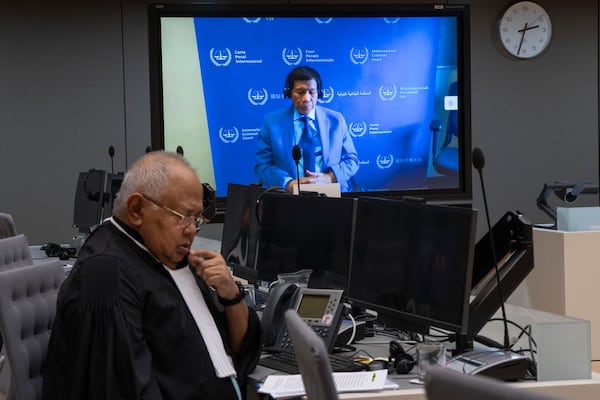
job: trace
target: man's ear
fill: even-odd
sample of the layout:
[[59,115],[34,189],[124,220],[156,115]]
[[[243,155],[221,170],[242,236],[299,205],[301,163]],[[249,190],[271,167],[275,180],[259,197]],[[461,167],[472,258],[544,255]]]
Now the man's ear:
[[127,211],[130,223],[135,227],[140,227],[143,221],[144,207],[144,197],[139,193],[132,193],[127,200]]

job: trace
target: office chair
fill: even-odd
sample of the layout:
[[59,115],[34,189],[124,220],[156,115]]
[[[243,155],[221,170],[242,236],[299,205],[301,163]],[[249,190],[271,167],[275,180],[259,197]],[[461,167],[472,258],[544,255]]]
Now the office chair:
[[33,262],[27,238],[22,234],[1,239],[0,240],[0,271],[6,270],[29,265],[33,265]]
[[285,314],[286,325],[292,342],[298,365],[308,400],[336,400],[339,398],[335,384],[324,340],[304,322],[295,310],[287,310]]
[[4,339],[7,357],[10,362],[11,374],[7,400],[40,400],[42,396],[43,365],[45,360],[51,329],[56,311],[56,301],[59,288],[65,277],[62,266],[59,261],[55,260],[8,270],[0,271],[0,332]]
[[560,398],[554,396],[533,392],[527,389],[513,387],[506,383],[489,377],[474,375],[469,375],[442,367],[437,366],[433,366],[427,370],[427,374],[425,378],[425,391],[427,400],[453,400],[457,399],[466,400],[511,400],[515,399],[526,400],[560,400]]
[[0,239],[1,239],[16,235],[16,227],[13,219],[10,214],[0,212]]
[[[12,236],[0,239],[0,272],[6,270],[12,269],[33,264],[32,258],[28,244],[28,240],[24,235],[20,235]],[[3,339],[0,333],[0,393],[7,393],[10,377],[10,366],[6,356],[6,350],[3,345]]]
[[[432,132],[432,164],[437,173],[444,175],[456,175],[458,172],[458,164],[459,160],[458,147],[453,143],[453,139],[458,137],[458,110],[449,110],[445,131],[443,131],[443,122],[437,119],[430,122],[430,129]],[[457,96],[457,82],[453,82],[450,86],[448,92],[448,96]]]

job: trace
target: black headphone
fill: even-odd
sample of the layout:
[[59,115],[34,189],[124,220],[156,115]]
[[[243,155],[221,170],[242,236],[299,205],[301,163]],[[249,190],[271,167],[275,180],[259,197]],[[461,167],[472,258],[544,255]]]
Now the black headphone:
[[255,208],[255,215],[257,223],[257,228],[259,232],[262,227],[263,201],[263,196],[268,193],[276,193],[283,194],[292,195],[292,192],[283,187],[277,186],[273,186],[264,190],[258,197],[256,201]]
[[413,357],[409,354],[405,352],[400,342],[391,339],[389,349],[389,363],[398,374],[408,374],[412,370],[416,363]]
[[77,249],[73,247],[64,247],[56,243],[47,243],[39,248],[44,251],[47,257],[57,257],[61,260],[67,260],[72,257],[77,257]]
[[203,189],[203,216],[209,220],[215,217],[216,213],[216,192],[209,183],[202,183]]
[[321,77],[318,72],[314,69],[310,67],[306,66],[302,66],[295,68],[289,72],[286,78],[284,87],[283,94],[285,98],[291,98],[291,95],[295,80],[296,81],[302,81],[314,79],[316,81],[318,94],[318,99],[322,99],[324,97]]

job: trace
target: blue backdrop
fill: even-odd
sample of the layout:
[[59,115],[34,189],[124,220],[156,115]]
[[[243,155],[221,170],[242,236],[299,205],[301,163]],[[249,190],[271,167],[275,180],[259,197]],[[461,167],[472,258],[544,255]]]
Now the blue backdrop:
[[[435,90],[445,91],[451,82],[436,82],[436,79],[454,80],[447,70],[455,71],[457,58],[456,21],[454,17],[352,18],[201,18],[194,19],[206,109],[208,123],[218,196],[225,196],[228,182],[247,184],[258,181],[252,170],[256,144],[255,139],[260,129],[264,115],[275,109],[291,105],[291,100],[283,98],[282,90],[286,76],[290,70],[299,65],[311,66],[321,73],[325,97],[319,101],[320,105],[338,110],[345,116],[359,155],[360,167],[355,179],[362,191],[403,190],[425,187],[431,142],[430,121],[444,111]],[[448,183],[455,188],[458,181]]]

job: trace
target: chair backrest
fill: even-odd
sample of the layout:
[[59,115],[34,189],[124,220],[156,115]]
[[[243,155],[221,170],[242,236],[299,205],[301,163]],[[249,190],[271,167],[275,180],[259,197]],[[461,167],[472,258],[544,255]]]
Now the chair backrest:
[[533,392],[527,389],[513,387],[506,383],[489,377],[474,375],[468,375],[445,368],[435,366],[428,369],[425,381],[425,389],[427,400],[452,400],[456,399],[467,400],[511,400],[515,399],[526,400],[559,400],[559,398],[554,396]]
[[329,360],[328,352],[323,339],[304,322],[295,310],[288,310],[285,314],[286,323],[293,346],[302,379],[308,400],[335,400],[339,398],[335,384]]
[[55,260],[0,272],[0,332],[4,340],[4,344],[11,369],[11,380],[7,400],[40,400],[42,396],[43,365],[45,361],[50,334],[56,311],[56,301],[59,288],[65,277],[62,266],[58,260]]
[[27,238],[22,234],[14,236],[0,239],[0,271],[33,264],[32,258]]
[[0,212],[0,239],[16,235],[16,227],[13,219],[10,214]]

